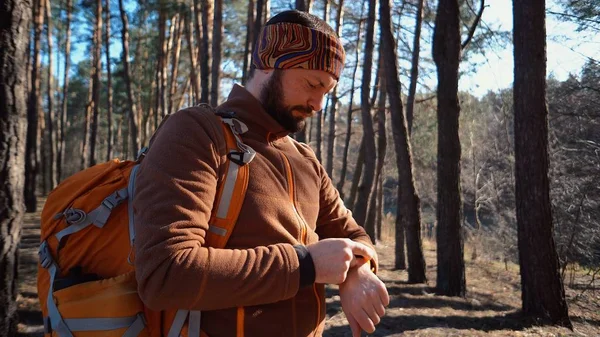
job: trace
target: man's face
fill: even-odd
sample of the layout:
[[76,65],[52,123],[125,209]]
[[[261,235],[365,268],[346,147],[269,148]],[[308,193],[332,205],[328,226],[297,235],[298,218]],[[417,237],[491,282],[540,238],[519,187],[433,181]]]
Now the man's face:
[[326,94],[334,88],[337,82],[333,76],[326,72],[317,70],[295,69],[282,70],[278,69],[274,69],[272,74],[266,82],[261,92],[260,99],[266,111],[281,125],[287,130],[292,133],[300,131],[304,129],[306,124],[305,119],[313,116],[319,111],[323,109],[323,103]]

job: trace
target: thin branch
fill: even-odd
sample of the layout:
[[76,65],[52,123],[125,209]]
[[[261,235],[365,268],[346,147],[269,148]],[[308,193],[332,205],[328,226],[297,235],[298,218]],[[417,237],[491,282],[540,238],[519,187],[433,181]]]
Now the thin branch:
[[485,6],[485,0],[480,0],[480,8],[474,21],[470,29],[469,28],[469,33],[466,40],[462,43],[461,48],[461,50],[464,50],[469,44],[473,37],[477,27],[479,24],[479,20],[480,22]]

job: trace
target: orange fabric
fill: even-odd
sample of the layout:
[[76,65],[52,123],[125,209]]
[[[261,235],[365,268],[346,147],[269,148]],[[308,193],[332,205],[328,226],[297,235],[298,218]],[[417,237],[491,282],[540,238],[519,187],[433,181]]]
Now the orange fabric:
[[[54,298],[59,310],[64,318],[82,318],[105,317],[108,313],[113,317],[132,316],[141,311],[146,311],[146,320],[151,321],[157,317],[155,313],[145,309],[137,296],[134,269],[127,259],[132,250],[129,239],[129,222],[127,201],[114,208],[105,226],[101,228],[91,225],[78,232],[63,238],[60,250],[55,235],[68,226],[64,218],[56,215],[70,208],[79,209],[87,213],[97,208],[106,197],[116,191],[127,187],[130,173],[136,163],[132,161],[120,161],[116,159],[92,167],[75,174],[62,182],[49,194],[41,215],[41,241],[47,241],[51,253],[61,272],[57,277],[65,277],[73,267],[80,266],[83,274],[95,274],[104,280],[79,284],[54,292]],[[38,264],[38,295],[43,316],[47,316],[47,297],[49,289],[50,273]],[[93,337],[103,332],[76,332],[74,336]],[[147,331],[144,335],[157,337],[160,333]],[[116,302],[120,305],[109,305]]]
[[244,316],[245,314],[244,307],[238,307],[237,310],[237,332],[236,337],[244,337]]
[[[177,311],[153,311],[144,306],[137,292],[137,285],[133,267],[126,259],[133,254],[129,239],[129,219],[127,201],[114,208],[103,229],[91,225],[80,231],[64,237],[59,251],[55,235],[68,226],[65,218],[55,216],[69,208],[79,209],[87,213],[98,207],[105,198],[114,192],[128,186],[130,173],[137,162],[116,159],[84,170],[66,179],[50,193],[41,215],[41,241],[47,241],[52,255],[60,269],[61,273],[56,277],[65,277],[73,267],[80,266],[83,274],[97,274],[102,280],[83,283],[54,292],[54,299],[63,318],[89,318],[133,316],[139,312],[144,311],[148,327],[141,336],[160,337],[162,332],[165,336]],[[223,248],[231,234],[241,207],[248,182],[248,165],[239,169],[232,202],[226,219],[214,219],[214,224],[227,230],[227,236],[209,235],[207,239],[210,246]],[[43,316],[47,316],[47,298],[50,280],[50,273],[38,264],[38,293]],[[104,332],[74,332],[75,337],[121,336],[126,329],[112,330],[109,336]],[[229,129],[224,124],[228,150],[237,150],[235,138]],[[187,323],[182,334],[187,337]],[[208,337],[205,333],[201,331],[201,336]]]

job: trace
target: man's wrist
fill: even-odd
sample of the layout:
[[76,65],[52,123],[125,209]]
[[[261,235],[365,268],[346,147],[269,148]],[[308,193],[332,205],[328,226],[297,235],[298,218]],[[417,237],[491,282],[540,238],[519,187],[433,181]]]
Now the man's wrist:
[[300,288],[311,285],[315,282],[316,276],[316,272],[313,260],[308,250],[305,246],[301,245],[294,245],[294,250],[295,249],[298,256],[299,263],[300,277]]

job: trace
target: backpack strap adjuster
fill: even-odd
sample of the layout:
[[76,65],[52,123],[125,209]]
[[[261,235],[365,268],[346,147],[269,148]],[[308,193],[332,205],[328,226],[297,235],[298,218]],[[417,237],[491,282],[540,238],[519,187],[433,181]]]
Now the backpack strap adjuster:
[[250,157],[250,153],[241,152],[237,151],[232,151],[227,154],[228,159],[230,160],[239,166],[243,166],[250,162],[251,160],[252,159],[248,160]]

